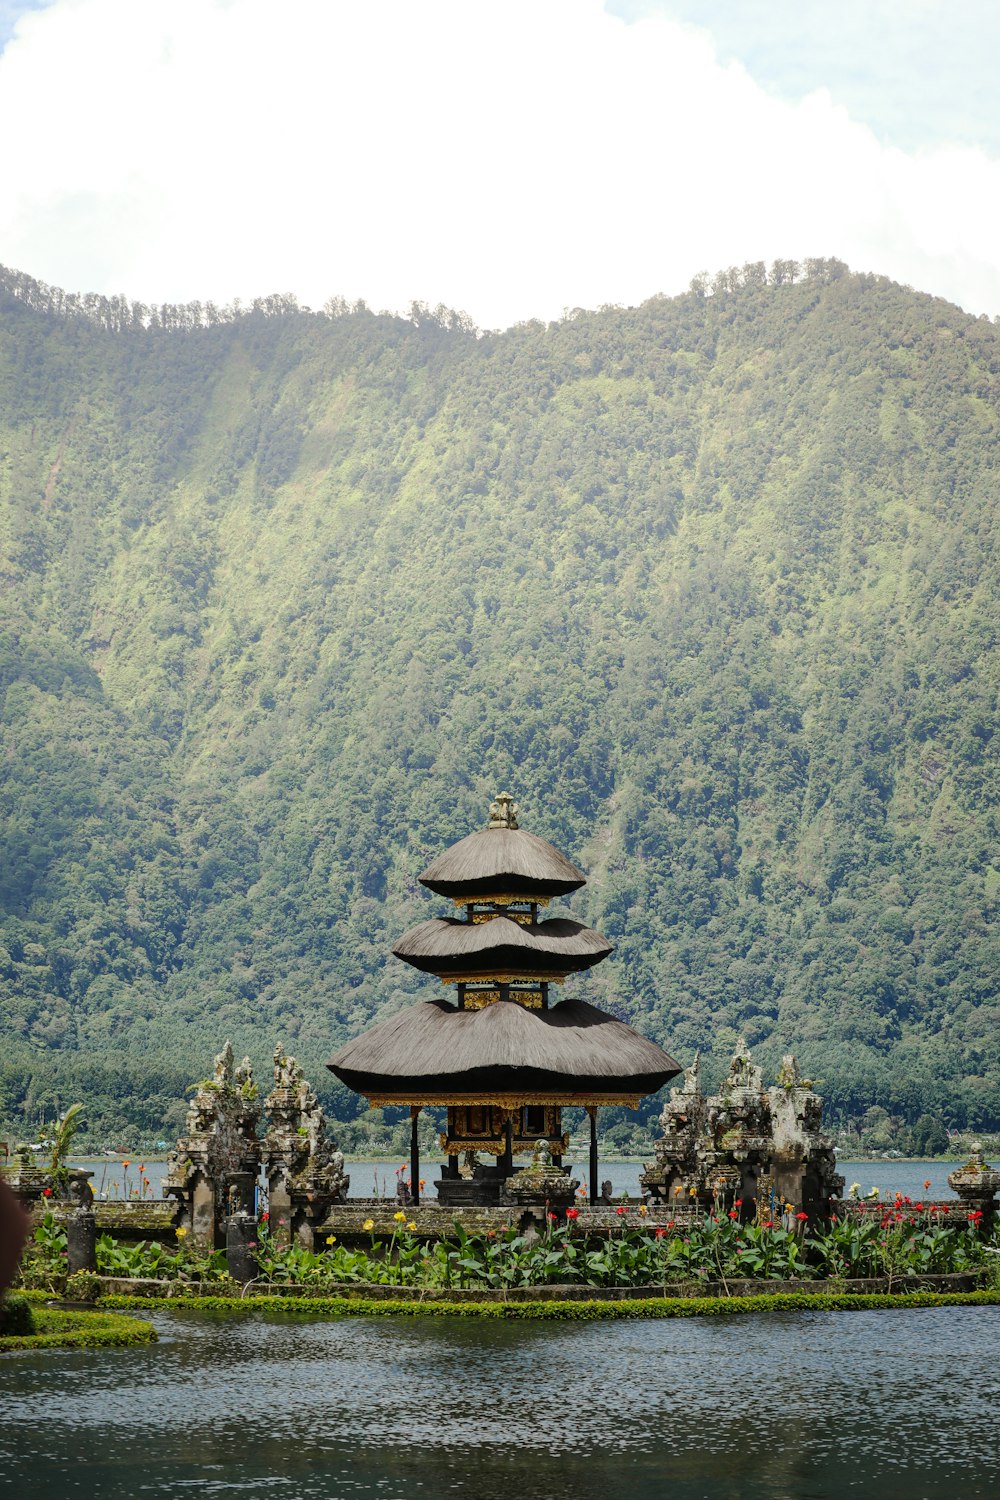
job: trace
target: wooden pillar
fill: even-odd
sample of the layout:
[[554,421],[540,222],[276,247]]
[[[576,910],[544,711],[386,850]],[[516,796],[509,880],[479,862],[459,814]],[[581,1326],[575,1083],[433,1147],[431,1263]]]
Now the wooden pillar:
[[420,1165],[418,1128],[419,1106],[411,1106],[410,1174],[411,1198],[414,1207],[419,1206],[420,1196],[419,1184],[420,1178]]
[[599,1190],[598,1175],[599,1171],[598,1156],[596,1116],[597,1110],[596,1105],[587,1106],[590,1125],[589,1175],[590,1179],[590,1205],[596,1205],[599,1199]]
[[508,1118],[505,1125],[505,1144],[503,1160],[503,1169],[507,1177],[511,1176],[513,1171],[512,1130],[512,1121]]

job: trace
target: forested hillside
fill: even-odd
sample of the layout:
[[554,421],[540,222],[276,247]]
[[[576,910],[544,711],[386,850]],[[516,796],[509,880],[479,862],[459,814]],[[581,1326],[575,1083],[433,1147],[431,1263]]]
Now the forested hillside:
[[1000,432],[1000,328],[885,280],[819,262],[730,272],[681,296],[478,336],[462,318],[416,308],[410,321],[339,303],[316,315],[278,297],[247,310],[151,308],[67,296],[8,272],[0,290],[0,984],[0,1122],[79,1096],[105,1132],[176,1125],[174,1102],[227,1036],[264,1068],[276,1038],[293,1049],[341,1116],[356,1106],[321,1066],[344,1037],[435,987],[387,955],[396,934],[441,909],[414,878],[443,845],[482,825],[495,790],[514,792],[526,827],[552,840],[591,874],[573,907],[618,950],[578,991],[633,1021],[687,1062],[702,1047],[710,1080],[742,1031],[768,1068],[792,1048],[842,1119],[876,1104],[912,1120],[925,1111],[973,1128],[1000,1125],[996,784],[997,479]]

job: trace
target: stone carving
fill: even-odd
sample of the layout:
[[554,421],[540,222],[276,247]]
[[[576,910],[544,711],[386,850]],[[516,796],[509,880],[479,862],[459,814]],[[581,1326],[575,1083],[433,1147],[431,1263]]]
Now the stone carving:
[[683,1083],[673,1089],[660,1117],[661,1137],[655,1144],[655,1160],[640,1176],[644,1194],[655,1203],[696,1205],[705,1211],[718,1201],[728,1205],[739,1199],[745,1217],[769,1218],[784,1201],[818,1219],[828,1217],[830,1201],[843,1191],[831,1142],[822,1132],[822,1100],[812,1091],[811,1080],[802,1079],[793,1056],[783,1058],[776,1087],[765,1089],[761,1070],[753,1061],[745,1041],[740,1038],[718,1095],[706,1097],[701,1093],[699,1057],[685,1073]]
[[707,1104],[700,1087],[700,1054],[697,1054],[692,1065],[684,1071],[682,1084],[672,1087],[659,1119],[662,1135],[655,1145],[656,1163],[645,1170],[639,1179],[644,1193],[655,1201],[667,1203],[680,1194],[673,1191],[678,1183],[689,1184],[698,1174],[698,1143],[703,1140],[706,1129]]
[[212,1076],[197,1085],[187,1112],[185,1130],[168,1159],[168,1168],[163,1185],[163,1195],[180,1200],[179,1222],[201,1247],[216,1248],[223,1244],[223,1219],[232,1211],[254,1212],[255,1189],[260,1165],[260,1146],[256,1135],[260,1112],[250,1061],[246,1057],[235,1068],[232,1047],[228,1041],[214,1060]]
[[18,1143],[11,1154],[13,1165],[6,1169],[4,1179],[13,1192],[26,1204],[50,1198],[52,1202],[68,1203],[78,1207],[88,1207],[93,1201],[93,1192],[90,1182],[94,1172],[78,1168],[39,1166],[37,1153],[27,1143]]
[[534,1143],[530,1165],[507,1178],[504,1183],[501,1201],[506,1204],[521,1206],[533,1218],[541,1220],[546,1212],[564,1215],[565,1209],[573,1204],[579,1182],[553,1163],[549,1141],[540,1137]]
[[271,1234],[284,1240],[293,1236],[312,1249],[315,1230],[335,1203],[346,1199],[350,1179],[344,1171],[344,1156],[326,1136],[325,1116],[316,1095],[295,1059],[276,1045],[273,1056],[273,1090],[265,1102],[267,1126],[262,1153],[268,1185]]
[[948,1175],[949,1184],[961,1200],[963,1209],[968,1213],[980,1212],[987,1221],[996,1216],[997,1208],[996,1196],[1000,1188],[1000,1171],[993,1168],[985,1161],[980,1142],[974,1142],[969,1160],[961,1167]]
[[518,816],[519,808],[510,794],[504,792],[498,794],[490,806],[490,815],[489,828],[500,828],[514,830],[518,829]]
[[539,1138],[535,1142],[532,1153],[531,1171],[546,1171],[552,1164],[552,1156],[548,1141],[543,1138]]
[[813,1091],[811,1080],[801,1078],[794,1056],[788,1054],[783,1058],[776,1086],[767,1091],[771,1123],[772,1147],[768,1170],[772,1177],[774,1198],[789,1202],[816,1221],[829,1218],[831,1201],[842,1196],[845,1178],[837,1173],[832,1141],[822,1132],[822,1099]]

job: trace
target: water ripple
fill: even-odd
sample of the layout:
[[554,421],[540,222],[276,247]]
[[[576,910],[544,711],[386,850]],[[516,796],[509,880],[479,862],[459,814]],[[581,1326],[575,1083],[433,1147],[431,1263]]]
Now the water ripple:
[[675,1500],[720,1493],[741,1500],[850,1496],[895,1500],[952,1500],[953,1494],[997,1500],[1000,1450],[996,1427],[983,1418],[1000,1400],[1000,1318],[992,1308],[838,1314],[818,1312],[711,1320],[593,1324],[497,1324],[447,1319],[306,1321],[252,1314],[231,1318],[163,1312],[154,1316],[163,1342],[148,1349],[7,1358],[0,1362],[0,1472],[28,1481],[37,1500],[78,1492],[106,1495],[234,1494],[286,1499],[466,1495],[472,1478],[483,1497],[516,1488],[518,1500],[564,1493],[588,1500],[627,1488],[632,1500],[660,1497],[667,1479]]

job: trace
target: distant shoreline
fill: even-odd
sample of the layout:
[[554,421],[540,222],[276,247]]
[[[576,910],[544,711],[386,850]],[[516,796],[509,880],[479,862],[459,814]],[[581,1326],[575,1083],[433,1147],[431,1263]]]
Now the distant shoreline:
[[[970,1152],[966,1149],[960,1152],[945,1155],[912,1157],[901,1155],[886,1156],[882,1154],[872,1155],[858,1152],[848,1155],[839,1151],[838,1161],[883,1165],[963,1163]],[[120,1164],[126,1156],[130,1163],[141,1159],[148,1164],[165,1164],[169,1158],[161,1153],[143,1153],[135,1151],[127,1153],[73,1153],[72,1161],[88,1165]],[[345,1152],[345,1161],[376,1166],[399,1166],[408,1172],[409,1162],[401,1163],[398,1155],[369,1155],[361,1153]],[[600,1154],[600,1162],[609,1165],[629,1165],[646,1163],[653,1160],[655,1153],[652,1142],[650,1151],[644,1155]],[[444,1159],[438,1156],[422,1157],[422,1165],[432,1167],[444,1165]],[[586,1146],[575,1151],[571,1149],[564,1153],[564,1157],[586,1157]],[[984,1152],[988,1156],[994,1153],[987,1146]]]

